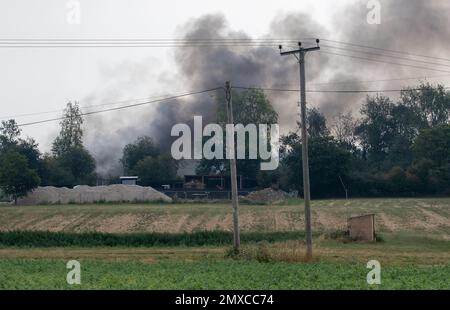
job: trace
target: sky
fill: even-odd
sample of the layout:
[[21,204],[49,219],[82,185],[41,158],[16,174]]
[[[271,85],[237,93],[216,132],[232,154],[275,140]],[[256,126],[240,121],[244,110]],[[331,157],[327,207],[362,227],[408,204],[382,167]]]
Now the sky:
[[[321,30],[310,34],[317,37],[342,38],[351,37],[372,46],[384,40],[397,49],[404,50],[401,38],[407,39],[409,29],[414,30],[409,23],[417,25],[423,22],[420,11],[396,6],[392,3],[413,3],[420,6],[419,0],[384,2],[382,8],[389,8],[381,17],[381,25],[367,25],[368,1],[356,0],[279,0],[275,1],[245,0],[214,1],[210,0],[167,0],[163,1],[135,0],[79,0],[81,11],[80,24],[69,24],[67,18],[69,11],[66,5],[71,1],[59,0],[0,0],[0,39],[28,39],[33,38],[54,39],[77,38],[87,39],[148,38],[161,39],[178,38],[190,22],[209,14],[218,14],[224,17],[227,29],[244,33],[253,38],[259,38],[271,33],[273,28],[283,35],[283,26],[276,27],[277,17],[299,14],[299,21],[303,23],[302,17],[308,16]],[[15,117],[19,124],[59,116],[61,112],[16,117],[22,114],[61,110],[68,101],[79,101],[81,106],[186,92],[192,90],[184,68],[179,63],[180,52],[170,48],[0,48],[0,119]],[[310,75],[315,83],[330,81],[330,76],[346,75],[358,76],[358,68],[354,65],[343,67],[344,60],[315,57],[315,67],[324,64],[319,73]],[[39,143],[41,151],[49,151],[52,141],[58,133],[58,121],[44,124],[23,127],[23,136],[32,136]],[[417,32],[430,42],[421,47],[421,51],[435,55],[445,55],[446,50],[440,46],[439,38],[428,35],[434,31],[438,32],[446,21],[439,24],[435,17],[426,15],[427,22],[421,27],[431,32]],[[394,66],[374,64],[370,70],[389,73],[383,77],[393,77],[401,73],[406,76],[438,75],[443,73],[411,68],[390,68]],[[140,108],[126,113],[114,112],[127,118],[127,128],[138,127],[147,120],[134,116],[143,112]],[[450,9],[449,0],[426,1],[430,14],[436,6],[440,11]],[[108,136],[98,137],[90,135],[88,148],[94,151],[99,138],[108,140]],[[286,123],[293,123],[288,117],[292,113],[279,104],[278,112],[286,114]],[[113,121],[105,130],[120,130],[121,122]],[[400,87],[393,82],[375,85],[375,87]],[[97,116],[96,123],[109,118],[114,120],[114,116]],[[293,60],[291,76],[296,77],[298,71]],[[405,20],[393,21],[398,15],[405,11]],[[295,23],[291,23],[286,33],[295,33]],[[323,102],[329,99],[311,95],[312,99]],[[394,44],[396,31],[400,37],[398,44]],[[357,25],[365,25],[361,29]],[[297,99],[288,97],[292,101]]]
[[[80,0],[81,14],[81,24],[68,24],[67,17],[69,11],[66,7],[68,1],[60,0],[1,0],[0,5],[0,37],[9,39],[28,38],[173,38],[178,27],[193,18],[210,13],[221,13],[225,15],[231,27],[257,37],[267,32],[270,20],[280,13],[293,10],[307,10],[326,23],[333,11],[329,9],[329,1],[260,1],[256,0],[246,1],[233,0],[229,1],[177,0],[156,1],[136,0]],[[61,109],[68,100],[78,100],[82,105],[85,98],[108,88],[110,84],[115,82],[108,78],[118,66],[130,66],[145,60],[152,64],[151,71],[147,73],[147,81],[173,69],[171,48],[97,48],[47,49],[30,48],[26,49],[0,49],[0,93],[1,117]],[[43,150],[48,150],[53,137],[57,134],[57,123],[24,128],[23,132],[36,138]],[[116,101],[146,97],[153,93],[160,94],[157,83],[132,86],[128,91],[124,91]],[[21,117],[21,121],[30,121],[56,115],[46,114],[32,117]],[[169,92],[176,92],[183,89],[183,85],[175,85]],[[346,1],[334,1],[333,7],[337,3]],[[121,77],[125,80],[131,77]]]

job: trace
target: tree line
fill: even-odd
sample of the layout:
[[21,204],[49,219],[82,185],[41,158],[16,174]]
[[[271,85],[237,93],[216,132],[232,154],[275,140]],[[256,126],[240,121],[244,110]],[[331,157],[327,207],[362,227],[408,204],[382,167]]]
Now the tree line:
[[[428,195],[450,195],[450,93],[441,85],[421,84],[415,88],[404,88],[397,102],[384,95],[367,96],[361,107],[359,117],[355,117],[351,112],[341,113],[329,122],[317,108],[308,108],[307,113],[307,131],[309,139],[309,165],[312,197],[345,197],[346,193],[352,196],[405,196]],[[281,137],[280,167],[274,171],[262,171],[258,169],[260,160],[237,160],[238,173],[247,178],[254,178],[258,187],[276,187],[287,191],[298,190],[301,194],[303,190],[302,173],[302,145],[299,129]],[[262,90],[250,90],[236,94],[233,98],[235,109],[235,122],[245,124],[276,123],[279,118]],[[228,161],[202,160],[197,172],[204,174],[212,173],[228,174]],[[219,106],[218,113],[218,122],[224,122],[224,110]]]
[[[311,188],[312,198],[327,197],[344,197],[346,192],[352,196],[387,196],[450,195],[450,94],[443,86],[423,83],[416,88],[405,88],[397,101],[382,95],[368,96],[360,109],[360,116],[356,117],[350,112],[340,114],[329,122],[317,108],[309,108],[307,112]],[[95,185],[97,178],[95,171],[95,160],[83,144],[83,119],[79,104],[68,102],[62,118],[59,133],[53,142],[50,152],[43,154],[39,151],[37,143],[31,138],[22,138],[20,129],[15,120],[2,121],[0,127],[0,191],[16,200],[39,185],[43,186],[72,187],[78,185]],[[259,171],[261,159],[237,160],[238,174],[251,181],[252,186],[281,188],[287,191],[297,190],[302,193],[301,139],[298,129],[281,137],[280,164],[275,171]],[[143,136],[124,147],[121,161],[125,175],[139,175],[141,186],[157,186],[174,181],[177,177],[178,164],[167,151],[160,148],[151,137]],[[244,124],[274,124],[278,122],[278,116],[263,90],[252,89],[233,93],[235,123]],[[228,160],[209,160],[203,159],[197,168],[197,173],[229,175]],[[226,122],[226,110],[220,97],[215,106],[216,122],[224,126]],[[112,176],[110,182],[116,182],[117,178]]]
[[[78,103],[68,102],[61,118],[59,133],[52,144],[51,151],[43,154],[41,153],[35,140],[29,137],[21,138],[21,130],[15,120],[2,121],[0,127],[0,199],[5,199],[9,197],[16,201],[38,186],[73,187],[77,185],[95,185],[98,178],[95,159],[83,145],[83,119],[81,110]],[[177,164],[167,153],[163,153],[150,137],[143,136],[124,147],[121,161],[124,173],[140,175],[140,184],[146,186],[154,186],[176,179]],[[115,183],[119,182],[119,176],[112,176],[108,178],[108,183]]]

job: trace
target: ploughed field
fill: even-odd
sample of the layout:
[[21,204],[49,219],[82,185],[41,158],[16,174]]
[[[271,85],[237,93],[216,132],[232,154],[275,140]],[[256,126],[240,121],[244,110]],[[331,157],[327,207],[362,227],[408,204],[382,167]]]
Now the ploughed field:
[[[128,233],[133,232],[163,232],[174,233],[204,230],[214,230],[229,231],[232,225],[231,205],[222,203],[212,204],[203,203],[197,204],[169,204],[109,204],[16,206],[0,206],[0,231],[23,230],[82,232]],[[338,200],[318,200],[312,202],[312,210],[313,228],[317,231],[328,231],[346,228],[347,216],[375,213],[377,231],[384,232],[415,231],[439,233],[444,237],[450,234],[450,197],[440,199],[366,199]],[[304,229],[304,215],[301,201],[291,201],[284,205],[240,205],[240,226],[243,231],[300,231]]]
[[[231,206],[225,203],[171,204],[119,204],[20,206],[0,205],[0,289],[42,289],[46,288],[67,289],[141,288],[146,289],[339,289],[450,289],[450,198],[429,198],[425,199],[379,199],[323,200],[313,201],[314,257],[312,261],[304,262],[305,245],[303,241],[304,217],[301,201],[290,201],[283,205],[241,205],[242,248],[239,255],[232,255],[231,248],[232,233]],[[378,242],[352,242],[341,232],[345,229],[347,216],[375,213]],[[367,270],[366,265],[369,260],[380,261],[382,284],[369,286],[366,281]],[[81,263],[81,285],[68,285],[66,263],[74,259]]]

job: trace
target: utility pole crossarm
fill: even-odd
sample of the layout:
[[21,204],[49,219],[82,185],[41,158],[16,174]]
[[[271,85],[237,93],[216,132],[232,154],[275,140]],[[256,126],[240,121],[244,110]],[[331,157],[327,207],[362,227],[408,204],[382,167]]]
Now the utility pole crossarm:
[[281,56],[294,55],[295,55],[301,52],[305,52],[304,53],[313,51],[320,50],[320,47],[318,46],[316,47],[308,48],[304,48],[306,49],[301,48],[297,50],[282,52],[280,52]]

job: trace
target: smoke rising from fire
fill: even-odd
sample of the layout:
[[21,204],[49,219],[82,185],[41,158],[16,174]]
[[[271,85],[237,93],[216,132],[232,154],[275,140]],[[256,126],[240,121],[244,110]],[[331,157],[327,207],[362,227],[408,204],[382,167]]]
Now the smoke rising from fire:
[[[381,1],[381,25],[371,25],[367,23],[367,1],[360,1],[336,13],[331,30],[325,27],[306,13],[295,12],[277,16],[270,24],[270,29],[265,37],[279,39],[325,38],[338,41],[359,43],[385,49],[408,51],[415,54],[435,55],[444,57],[450,46],[450,8],[440,5],[445,1],[402,0],[392,1]],[[173,76],[160,76],[157,81],[169,89],[172,80],[180,80],[185,91],[195,91],[224,85],[225,81],[230,80],[232,85],[277,88],[298,88],[298,69],[295,58],[280,57],[277,47],[208,46],[204,47],[176,47],[173,54],[177,69]],[[216,104],[219,93],[209,93],[157,104],[150,107],[97,116],[86,119],[86,145],[97,160],[98,171],[102,174],[119,171],[119,159],[124,145],[133,141],[139,136],[149,135],[166,150],[170,147],[170,130],[175,123],[189,123],[195,115],[202,115],[206,121],[214,121]],[[444,74],[431,71],[367,61],[325,53],[326,52],[360,56],[377,60],[416,64],[408,61],[392,59],[380,56],[384,52],[322,40],[322,52],[308,54],[306,68],[309,89],[368,89],[399,88],[418,82],[409,80],[372,83],[355,83],[343,84],[342,82],[360,80],[374,80]],[[227,23],[226,17],[220,14],[198,17],[179,27],[175,37],[186,39],[213,39],[252,38],[244,32],[233,30]],[[338,94],[308,93],[308,105],[318,107],[330,119],[337,114],[349,110],[356,113],[364,99],[365,94]],[[281,131],[285,133],[296,126],[298,94],[266,92],[279,116]],[[151,69],[148,65],[142,64],[142,68],[128,72],[129,68],[123,68],[121,74],[130,74],[134,83],[139,83],[140,75]],[[364,56],[349,49],[371,52]],[[409,55],[389,53],[403,58]],[[305,44],[316,44],[308,39]],[[418,64],[425,67],[436,67],[425,64]],[[328,82],[337,84],[316,84]]]

